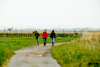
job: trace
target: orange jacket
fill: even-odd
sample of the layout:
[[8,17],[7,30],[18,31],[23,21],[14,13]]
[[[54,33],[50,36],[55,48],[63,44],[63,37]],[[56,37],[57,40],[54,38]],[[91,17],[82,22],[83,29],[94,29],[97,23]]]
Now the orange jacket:
[[48,36],[47,32],[43,32],[42,36],[43,38],[47,38]]

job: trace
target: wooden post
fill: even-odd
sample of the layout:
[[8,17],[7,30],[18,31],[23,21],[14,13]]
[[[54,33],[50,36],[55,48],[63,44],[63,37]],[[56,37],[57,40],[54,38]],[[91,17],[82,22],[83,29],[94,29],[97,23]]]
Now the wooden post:
[[63,30],[63,35],[64,33],[64,28]]
[[15,29],[16,33],[15,37],[17,37],[17,28],[16,31]]
[[5,27],[4,29],[4,43],[6,43],[6,39],[5,32]]
[[29,28],[28,30],[28,38],[29,36]]

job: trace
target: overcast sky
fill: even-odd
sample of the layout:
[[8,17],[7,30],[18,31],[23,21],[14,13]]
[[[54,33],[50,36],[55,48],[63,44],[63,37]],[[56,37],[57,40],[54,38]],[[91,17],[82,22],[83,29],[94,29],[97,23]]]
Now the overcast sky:
[[100,28],[100,0],[0,0],[0,29],[12,27],[17,28],[83,28],[87,27],[92,28]]

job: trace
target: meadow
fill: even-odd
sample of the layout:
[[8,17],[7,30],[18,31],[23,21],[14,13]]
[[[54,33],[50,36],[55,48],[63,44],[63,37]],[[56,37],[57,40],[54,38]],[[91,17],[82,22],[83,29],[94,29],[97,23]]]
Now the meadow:
[[65,44],[60,45],[52,47],[51,52],[52,57],[56,59],[59,64],[63,67],[100,67],[100,32],[84,32],[82,37],[72,41],[71,43]]
[[[6,43],[4,43],[4,37],[0,37],[0,66],[1,66],[9,59],[15,54],[14,51],[21,49],[26,47],[35,45],[35,40],[34,36],[28,37],[18,36],[20,37],[12,36],[8,36],[10,37],[6,37]],[[78,35],[68,34],[70,35],[66,34],[58,34],[56,37],[56,42],[55,40],[56,43],[61,42],[68,42],[76,38]],[[39,43],[42,44],[43,42],[42,36],[40,35],[39,39]],[[49,38],[48,36],[47,43],[51,43],[51,41],[50,36]]]

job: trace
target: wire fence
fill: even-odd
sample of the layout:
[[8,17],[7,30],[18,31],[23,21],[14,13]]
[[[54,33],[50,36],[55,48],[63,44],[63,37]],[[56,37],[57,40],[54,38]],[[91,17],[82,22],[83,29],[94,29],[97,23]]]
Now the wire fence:
[[[29,28],[27,29],[8,29],[0,30],[0,37],[34,37],[34,34],[36,30],[37,30],[39,34],[42,34],[44,30],[45,29],[33,29]],[[61,34],[73,34],[74,35],[76,33],[80,35],[80,37],[83,33],[83,30],[78,31],[74,30],[69,30],[71,29],[67,30],[69,29],[54,29],[53,30],[55,30],[55,33],[60,35]],[[47,28],[47,33],[50,34],[51,33],[52,29],[48,29]]]

